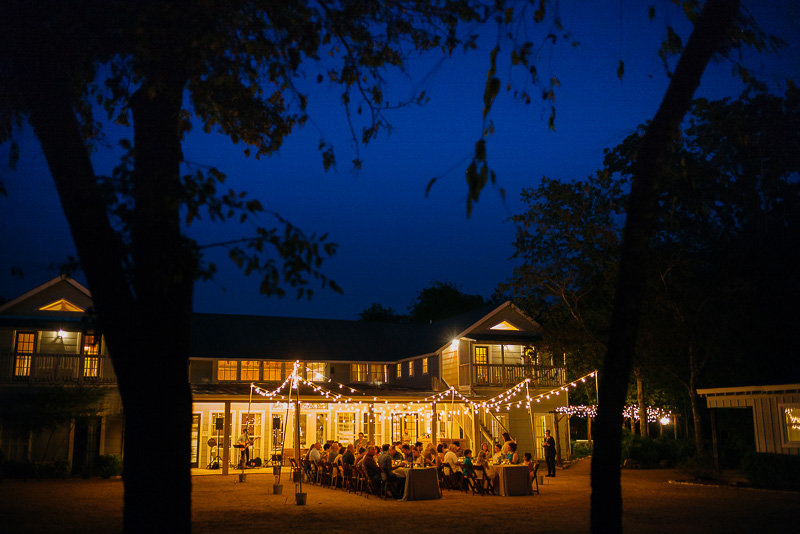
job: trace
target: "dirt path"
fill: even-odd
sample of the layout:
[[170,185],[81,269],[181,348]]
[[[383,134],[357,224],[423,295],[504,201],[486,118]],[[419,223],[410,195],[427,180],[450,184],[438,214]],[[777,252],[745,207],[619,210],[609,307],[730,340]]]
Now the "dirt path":
[[[272,495],[273,475],[249,474],[245,483],[239,483],[237,475],[193,476],[193,530],[198,533],[247,532],[273,529],[277,532],[370,532],[416,534],[449,531],[473,532],[532,531],[538,533],[561,532],[587,532],[589,528],[589,461],[580,461],[570,469],[559,471],[556,479],[546,479],[539,495],[523,497],[485,497],[445,490],[443,500],[403,502],[362,497],[336,490],[304,485],[309,497],[306,507],[294,505],[294,486],[283,476],[283,495]],[[797,511],[800,507],[800,493],[695,485],[670,482],[686,477],[674,470],[627,470],[622,472],[625,531],[698,533],[721,532],[762,532],[769,528],[774,532],[795,532]],[[72,480],[26,481],[6,480],[0,483],[0,533],[117,532],[121,531],[122,482],[118,480]]]

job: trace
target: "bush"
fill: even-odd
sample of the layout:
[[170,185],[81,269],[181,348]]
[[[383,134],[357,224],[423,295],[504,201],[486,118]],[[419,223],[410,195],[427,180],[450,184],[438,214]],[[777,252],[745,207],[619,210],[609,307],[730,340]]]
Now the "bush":
[[694,453],[693,443],[687,440],[678,440],[662,437],[657,438],[643,437],[623,428],[621,448],[621,462],[630,459],[644,467],[654,467],[659,465],[668,466],[674,466],[691,457]]
[[800,490],[800,457],[787,455],[763,453],[752,453],[743,460],[743,469],[751,485],[760,488],[783,490]]
[[70,475],[71,465],[67,460],[56,460],[58,461],[36,464],[33,466],[37,477],[42,478],[65,478]]
[[69,475],[71,466],[69,462],[65,460],[58,460],[53,462],[33,463],[26,461],[7,461],[2,464],[2,473],[4,477],[11,478],[21,479],[34,478],[65,478]]
[[26,461],[6,461],[2,464],[3,476],[9,478],[28,478],[35,475],[32,464]]
[[711,459],[702,459],[694,457],[684,459],[678,467],[684,472],[693,478],[704,480],[710,480],[715,478],[713,462]]
[[591,446],[586,442],[576,442],[575,440],[571,440],[571,458],[574,460],[591,456],[593,450]]
[[121,475],[122,471],[122,458],[118,455],[106,455],[104,456],[99,456],[95,466],[96,467],[95,471],[104,478],[108,478]]

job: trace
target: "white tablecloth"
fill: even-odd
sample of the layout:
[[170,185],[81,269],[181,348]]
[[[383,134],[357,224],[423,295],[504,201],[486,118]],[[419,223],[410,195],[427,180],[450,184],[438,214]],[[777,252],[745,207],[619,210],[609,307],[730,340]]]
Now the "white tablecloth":
[[441,499],[441,494],[439,488],[437,470],[433,467],[427,468],[407,468],[399,469],[405,476],[406,480],[403,501],[420,500]]
[[497,493],[502,496],[509,496],[528,495],[532,494],[531,487],[531,483],[529,480],[529,468],[525,465],[501,465],[493,467],[498,474],[497,485]]

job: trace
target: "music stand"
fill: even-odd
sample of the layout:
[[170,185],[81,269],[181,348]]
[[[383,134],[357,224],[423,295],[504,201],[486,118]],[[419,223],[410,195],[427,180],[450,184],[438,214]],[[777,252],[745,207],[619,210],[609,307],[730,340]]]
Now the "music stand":
[[212,469],[215,461],[218,469],[222,467],[222,459],[219,455],[220,435],[222,425],[219,424],[224,421],[217,419],[216,424],[217,434],[217,438],[216,442],[212,445],[214,438],[210,438],[208,443],[210,447],[216,446],[216,455],[208,464],[206,469]]

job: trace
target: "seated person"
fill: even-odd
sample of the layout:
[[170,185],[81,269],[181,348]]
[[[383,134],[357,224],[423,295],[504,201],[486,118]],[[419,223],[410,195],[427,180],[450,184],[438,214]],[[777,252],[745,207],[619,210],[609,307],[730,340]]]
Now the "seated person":
[[462,470],[465,476],[467,477],[471,475],[475,472],[474,467],[472,459],[472,453],[471,449],[464,449],[464,459],[462,463]]
[[490,459],[491,455],[489,448],[489,444],[486,442],[481,443],[481,448],[478,453],[477,460],[481,461]]
[[506,455],[506,459],[512,464],[519,464],[520,462],[519,457],[516,451],[517,449],[517,444],[513,441],[508,443],[509,451],[510,452]]
[[534,477],[534,470],[537,462],[532,461],[532,456],[530,452],[525,452],[523,455],[523,464],[529,467],[529,482],[533,483]]
[[399,461],[404,460],[404,456],[400,449],[400,442],[394,442],[390,447],[390,453],[394,461]]
[[381,469],[378,465],[375,458],[376,451],[374,447],[370,446],[366,451],[363,459],[362,464],[373,486],[373,488],[380,487],[380,483],[382,478],[381,473]]
[[504,458],[501,445],[495,443],[494,448],[494,454],[492,457],[492,463],[495,464],[500,464],[501,462]]
[[458,486],[462,484],[463,474],[461,467],[458,464],[458,458],[456,452],[457,449],[455,444],[451,444],[444,456],[444,460],[445,474],[451,474]]
[[355,458],[354,466],[360,466],[362,463],[367,453],[367,449],[363,447],[361,447],[358,452],[358,454]]
[[393,471],[401,466],[394,467],[393,462],[394,448],[392,445],[384,444],[382,453],[377,460],[378,467],[380,468],[382,478],[386,483],[388,492],[397,499],[401,498],[403,494],[405,482],[405,478],[401,478],[396,476]]
[[[479,465],[483,466],[483,475],[489,480],[494,480],[498,475],[494,466],[490,465],[488,461],[484,459],[485,460],[479,460]],[[478,471],[479,475],[480,477],[480,473]]]
[[421,455],[422,459],[422,465],[427,467],[428,466],[436,466],[436,452],[433,443],[428,443]]
[[407,444],[403,444],[401,447],[401,453],[405,462],[413,463],[414,459],[414,456],[410,446]]
[[314,466],[320,460],[321,456],[320,450],[321,444],[317,441],[310,449],[308,454],[308,458]]
[[355,461],[355,449],[353,444],[349,444],[344,453],[340,456],[342,464],[354,465]]
[[340,454],[340,448],[338,442],[333,442],[330,446],[328,458],[328,462],[332,463],[336,463],[337,459]]

